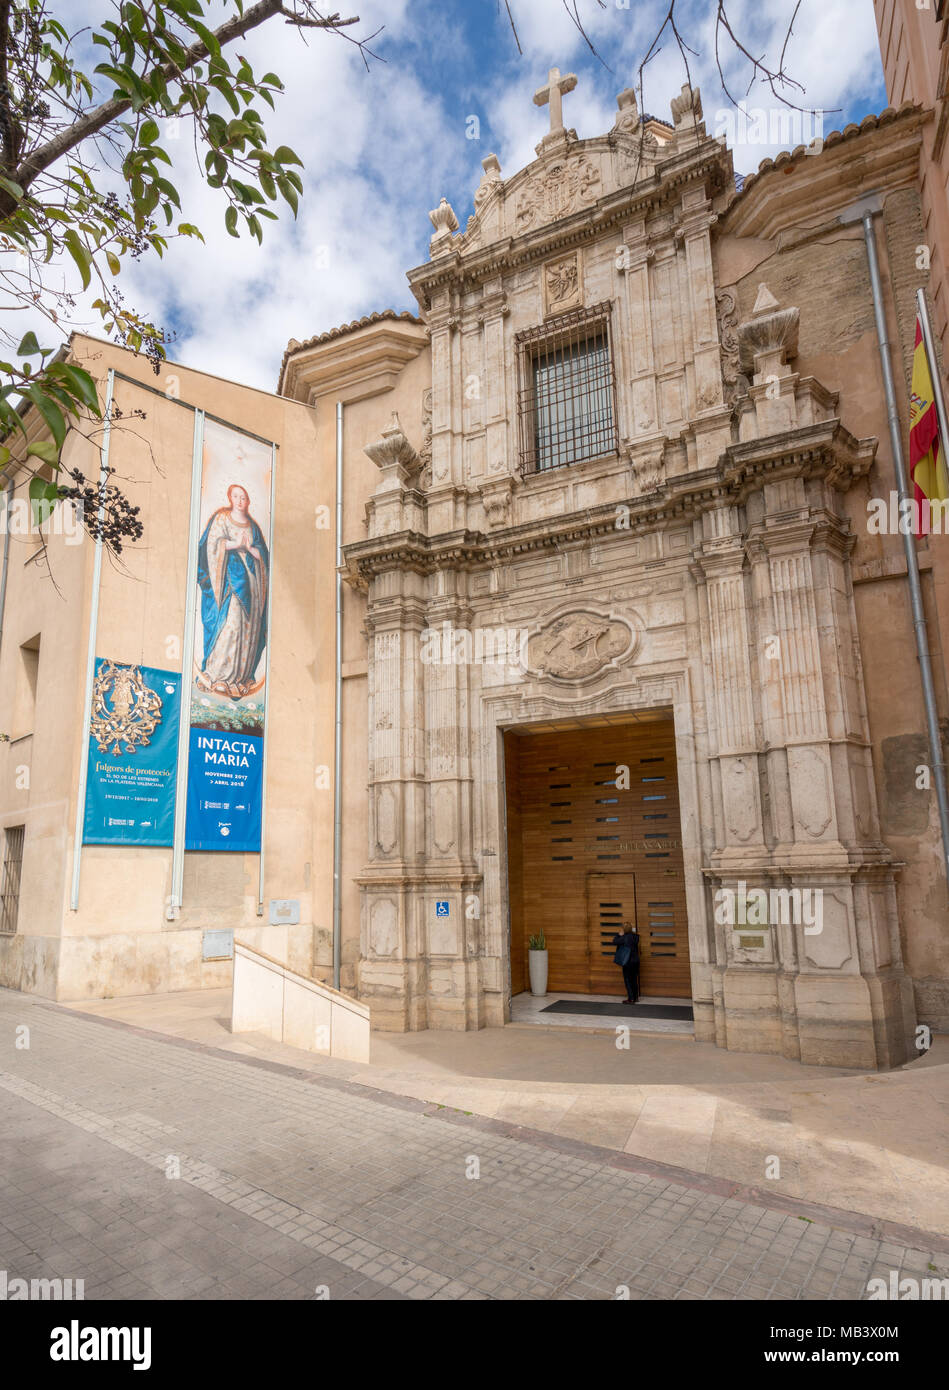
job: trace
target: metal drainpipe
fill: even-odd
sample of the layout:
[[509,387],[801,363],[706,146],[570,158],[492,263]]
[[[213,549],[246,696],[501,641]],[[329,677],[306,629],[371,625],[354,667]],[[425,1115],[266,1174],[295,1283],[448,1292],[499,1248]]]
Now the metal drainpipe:
[[335,605],[335,718],[334,741],[334,818],[333,841],[333,975],[334,987],[339,991],[341,979],[341,820],[342,798],[341,766],[342,700],[342,534],[343,434],[343,402],[337,400],[336,407],[336,582]]
[[[925,614],[923,604],[915,540],[910,531],[903,534],[911,606],[921,678],[930,754],[938,806],[944,857],[944,869],[949,881],[949,797],[947,793],[945,764],[943,758]],[[882,287],[873,226],[873,212],[866,211],[862,219],[869,266],[879,351],[883,377],[890,437],[900,506],[900,519],[910,511],[902,503],[910,501],[902,444],[901,430],[882,292]]]

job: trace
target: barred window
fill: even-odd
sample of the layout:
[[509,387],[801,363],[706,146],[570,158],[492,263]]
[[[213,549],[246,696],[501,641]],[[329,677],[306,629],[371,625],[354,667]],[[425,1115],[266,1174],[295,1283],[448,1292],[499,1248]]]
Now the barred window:
[[6,829],[4,833],[4,852],[2,882],[0,886],[0,934],[12,934],[16,932],[17,924],[25,826],[14,826]]
[[549,320],[543,325],[516,335],[521,356],[522,386],[519,396],[522,473],[543,471],[613,453],[616,449],[613,372],[608,302]]

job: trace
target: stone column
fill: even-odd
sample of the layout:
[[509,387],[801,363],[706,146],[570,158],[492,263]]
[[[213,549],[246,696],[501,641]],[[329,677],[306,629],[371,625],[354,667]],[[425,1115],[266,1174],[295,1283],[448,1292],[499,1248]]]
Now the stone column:
[[485,1021],[480,981],[482,886],[473,843],[473,781],[470,714],[473,642],[472,613],[463,592],[464,574],[444,569],[431,577],[426,612],[430,631],[440,634],[439,641],[427,643],[428,658],[419,673],[424,681],[425,740],[425,850],[421,867],[424,883],[416,894],[420,940],[428,944],[428,1026],[450,1029],[482,1028]]
[[647,238],[645,216],[640,216],[629,222],[624,228],[619,268],[625,272],[628,334],[626,347],[629,355],[630,381],[630,427],[634,441],[652,437],[660,441],[662,435],[659,429],[649,276],[649,267],[654,257]]

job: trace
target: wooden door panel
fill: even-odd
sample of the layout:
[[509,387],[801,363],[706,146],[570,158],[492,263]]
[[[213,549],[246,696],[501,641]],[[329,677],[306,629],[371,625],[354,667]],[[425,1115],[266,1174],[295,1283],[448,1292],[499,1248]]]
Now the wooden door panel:
[[[543,931],[548,941],[551,991],[619,993],[623,989],[621,971],[592,947],[594,927],[590,903],[590,874],[630,875],[636,890],[636,919],[642,943],[641,991],[646,994],[691,997],[674,734],[671,718],[646,722],[522,736],[509,731],[505,737],[508,802],[508,860],[513,954],[525,952],[527,936]],[[629,768],[629,786],[617,786],[617,766]],[[520,972],[512,969],[512,987]]]
[[612,936],[625,930],[625,922],[636,922],[636,895],[635,876],[630,873],[605,873],[589,872],[587,882],[589,961],[589,981],[588,988],[591,993],[625,995],[625,986],[621,967],[614,963],[615,947],[612,943]]

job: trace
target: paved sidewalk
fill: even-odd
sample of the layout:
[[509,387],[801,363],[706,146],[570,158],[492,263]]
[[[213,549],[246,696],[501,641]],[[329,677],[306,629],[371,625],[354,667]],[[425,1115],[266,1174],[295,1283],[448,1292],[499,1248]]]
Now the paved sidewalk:
[[[12,992],[0,991],[0,1083],[6,1120],[0,1132],[0,1265],[10,1277],[84,1278],[86,1297],[308,1298],[515,1299],[681,1299],[849,1299],[865,1297],[868,1278],[949,1278],[949,1239],[902,1239],[865,1218],[816,1211],[774,1198],[752,1201],[723,1180],[669,1170],[626,1155],[442,1110],[310,1070],[293,1069],[261,1057],[226,1055],[194,1042],[149,1036]],[[15,1044],[20,1026],[29,1028],[29,1048]]]
[[778,1057],[733,1053],[683,1037],[630,1035],[628,1049],[617,1047],[615,1034],[514,1026],[471,1033],[373,1034],[371,1064],[332,1062],[255,1035],[233,1036],[229,1030],[230,993],[220,990],[97,1001],[66,1006],[251,1056],[280,1060],[320,1075],[351,1079],[380,1090],[524,1126],[766,1190],[949,1235],[949,1037],[935,1037],[931,1052],[903,1070],[882,1074],[809,1067]]

